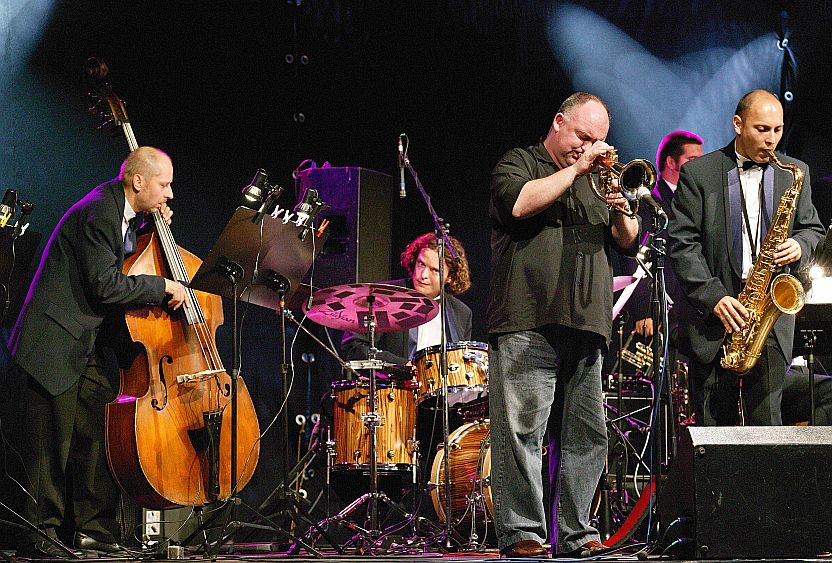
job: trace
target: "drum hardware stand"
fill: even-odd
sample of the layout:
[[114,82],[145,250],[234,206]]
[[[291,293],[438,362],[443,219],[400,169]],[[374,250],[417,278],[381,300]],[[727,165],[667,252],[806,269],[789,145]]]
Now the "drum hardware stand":
[[[377,428],[383,425],[383,418],[377,410],[376,393],[376,370],[384,368],[384,362],[376,359],[378,350],[375,346],[376,319],[374,306],[376,297],[370,294],[367,298],[367,315],[364,323],[368,330],[369,344],[368,359],[345,363],[354,374],[355,370],[369,371],[369,389],[367,398],[368,412],[359,415],[368,432],[370,448],[369,460],[371,491],[360,496],[334,516],[329,517],[316,524],[315,528],[319,533],[333,522],[338,522],[354,532],[372,548],[374,543],[380,536],[378,509],[380,501],[409,520],[412,517],[378,488]],[[348,520],[348,516],[366,503],[368,505],[370,518],[369,528],[362,527]],[[334,442],[327,440],[328,458],[334,454]],[[328,462],[327,473],[329,482],[330,463]],[[314,538],[311,543],[315,543]]]
[[[233,299],[232,350],[233,361],[231,399],[231,493],[227,503],[229,510],[218,510],[182,542],[187,545],[198,535],[213,527],[214,521],[224,513],[228,512],[228,520],[220,529],[220,536],[209,555],[213,557],[243,527],[273,531],[293,541],[293,551],[300,546],[316,557],[323,557],[320,552],[276,523],[243,502],[237,495],[237,455],[236,438],[237,426],[236,389],[240,361],[238,345],[237,304],[243,294],[247,302],[283,312],[285,301],[291,290],[309,270],[316,252],[323,244],[316,249],[311,239],[304,242],[298,235],[299,228],[293,224],[285,224],[267,215],[263,216],[250,208],[239,207],[229,221],[190,284],[191,288]],[[283,361],[281,365],[284,432],[283,482],[287,484],[288,440],[288,420],[285,405],[287,397],[285,323],[281,314]],[[296,524],[300,522],[298,514],[306,516],[308,521],[314,523],[299,505],[297,499],[284,493],[284,500],[293,504],[284,510]],[[235,509],[239,505],[244,506],[266,525],[233,520]],[[245,272],[252,272],[250,283],[239,293],[238,286]],[[281,252],[268,252],[273,248],[282,248]]]
[[[445,265],[445,253],[446,245],[450,252],[450,259],[456,262],[458,258],[448,237],[449,225],[437,214],[427,193],[410,161],[405,148],[401,156],[403,164],[413,179],[426,205],[428,211],[434,223],[437,246],[439,278],[439,314],[441,327],[440,332],[440,367],[442,398],[443,443],[448,445],[450,432],[449,425],[448,384],[447,329],[447,319],[445,282],[446,278]],[[449,455],[444,455],[444,462],[445,479],[443,485],[445,492],[445,505],[444,548],[450,551],[454,546],[452,539],[459,539],[453,528]],[[406,138],[406,134],[400,134],[400,142],[402,137]],[[459,541],[455,543],[462,545]]]

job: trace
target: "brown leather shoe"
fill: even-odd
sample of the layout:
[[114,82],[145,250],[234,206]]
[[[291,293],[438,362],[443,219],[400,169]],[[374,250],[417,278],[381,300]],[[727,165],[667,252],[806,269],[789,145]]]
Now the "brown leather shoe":
[[500,553],[502,557],[509,558],[537,558],[548,557],[548,550],[535,540],[521,540],[502,549]]
[[560,553],[556,557],[573,558],[582,558],[602,555],[612,550],[610,547],[606,546],[597,540],[592,540],[587,542],[578,548],[570,552]]

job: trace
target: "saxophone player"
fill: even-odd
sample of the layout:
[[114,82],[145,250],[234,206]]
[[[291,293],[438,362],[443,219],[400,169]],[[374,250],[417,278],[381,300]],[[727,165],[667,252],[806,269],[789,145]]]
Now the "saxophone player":
[[[684,291],[697,314],[690,322],[688,332],[693,352],[690,369],[692,392],[697,420],[706,425],[782,425],[781,402],[785,375],[792,355],[794,315],[782,315],[766,338],[759,361],[742,377],[720,367],[722,336],[744,329],[750,320],[749,311],[737,298],[763,248],[763,243],[781,199],[794,181],[792,174],[776,166],[769,166],[770,156],[782,137],[784,122],[782,105],[774,94],[764,90],[753,90],[740,99],[733,117],[734,140],[727,146],[688,163],[682,167],[678,188],[672,204],[675,219],[669,226],[671,261]],[[777,153],[779,161],[796,165],[803,173],[803,181],[785,238],[771,250],[774,265],[796,269],[809,260],[824,231],[812,202],[808,166],[804,163]]]

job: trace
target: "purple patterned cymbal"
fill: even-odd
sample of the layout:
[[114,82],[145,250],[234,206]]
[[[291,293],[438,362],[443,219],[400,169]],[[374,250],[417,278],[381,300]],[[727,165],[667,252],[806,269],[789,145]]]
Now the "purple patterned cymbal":
[[310,319],[319,324],[334,329],[366,334],[368,329],[365,325],[365,320],[368,315],[368,297],[374,296],[374,310],[376,318],[376,332],[380,333],[395,332],[420,326],[434,318],[438,313],[438,303],[415,290],[393,285],[364,283],[338,285],[318,290],[313,293],[313,304],[308,310],[304,302],[304,310]]

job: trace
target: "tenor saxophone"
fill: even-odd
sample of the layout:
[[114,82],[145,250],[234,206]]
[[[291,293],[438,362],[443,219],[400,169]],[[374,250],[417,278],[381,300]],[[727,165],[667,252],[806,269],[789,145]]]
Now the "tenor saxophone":
[[750,314],[745,328],[737,332],[726,333],[723,342],[723,356],[720,363],[723,368],[739,374],[747,373],[755,366],[761,354],[765,342],[781,313],[796,314],[803,307],[805,300],[804,290],[798,279],[785,273],[774,276],[778,268],[773,261],[776,248],[788,238],[788,230],[803,183],[803,172],[794,164],[781,162],[772,151],[768,151],[770,163],[793,174],[793,182],[781,199],[760,250],[760,254],[751,271],[738,299]]

